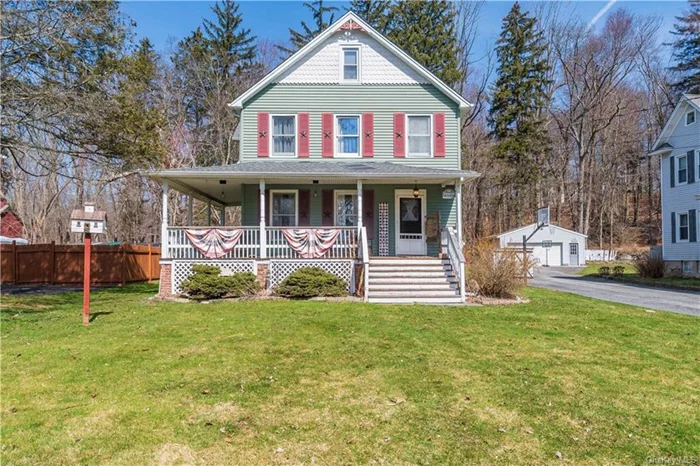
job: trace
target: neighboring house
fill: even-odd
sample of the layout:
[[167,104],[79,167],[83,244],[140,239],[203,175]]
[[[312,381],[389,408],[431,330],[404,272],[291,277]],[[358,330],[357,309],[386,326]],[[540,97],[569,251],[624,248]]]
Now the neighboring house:
[[580,266],[585,264],[586,254],[586,235],[551,224],[544,226],[532,235],[537,225],[532,224],[498,235],[500,247],[522,249],[524,235],[527,239],[526,248],[532,250],[531,254],[537,266]]
[[12,210],[4,197],[0,197],[0,236],[11,238],[22,238],[24,234],[24,226],[21,220]]
[[241,206],[241,226],[218,228],[174,228],[163,218],[163,277],[160,294],[176,293],[194,262],[206,262],[218,265],[227,272],[253,271],[271,288],[294,270],[305,265],[319,266],[348,280],[351,294],[356,286],[372,302],[457,302],[464,301],[461,210],[461,185],[479,174],[461,170],[460,143],[460,120],[471,104],[351,12],[347,14],[229,105],[239,116],[240,155],[238,164],[158,171],[149,175],[163,183],[165,213],[169,187],[222,209],[231,206]]
[[685,94],[679,101],[653,147],[651,155],[661,155],[662,236],[662,249],[667,271],[687,275],[700,275],[700,210],[700,95]]

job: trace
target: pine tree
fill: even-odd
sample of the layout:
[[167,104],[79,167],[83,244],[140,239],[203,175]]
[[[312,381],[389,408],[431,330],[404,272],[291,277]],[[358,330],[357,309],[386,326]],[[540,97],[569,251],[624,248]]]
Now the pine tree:
[[[499,62],[490,111],[489,122],[497,142],[493,150],[494,157],[502,163],[502,182],[509,190],[511,211],[521,212],[528,203],[527,196],[532,194],[532,187],[537,185],[543,154],[547,151],[548,141],[545,124],[541,116],[541,109],[547,106],[546,88],[549,66],[544,56],[546,49],[541,33],[536,29],[536,19],[521,11],[519,4],[515,3],[502,23],[502,30],[496,45],[496,50]],[[535,199],[529,199],[534,205]]]
[[395,3],[391,6],[390,11],[391,22],[388,26],[387,36],[391,41],[443,81],[449,85],[453,85],[461,80],[462,76],[458,68],[457,49],[455,30],[455,12],[451,5],[445,0],[408,0]]
[[347,11],[352,11],[380,33],[386,34],[390,20],[390,12],[391,0],[352,0]]
[[211,8],[216,17],[216,22],[204,19],[204,34],[206,45],[218,69],[216,71],[222,75],[231,76],[251,63],[255,57],[256,49],[255,43],[256,37],[251,35],[251,30],[242,27],[243,20],[242,15],[238,13],[239,5],[231,0],[225,0],[221,3],[216,4]]
[[700,94],[700,0],[689,0],[690,10],[683,16],[676,17],[677,21],[672,32],[677,38],[672,44],[674,50],[673,57],[676,61],[676,65],[671,69],[679,74],[680,78],[675,84],[675,88],[680,92],[687,93]]
[[[291,28],[289,29],[290,35],[290,47],[278,46],[280,50],[290,55],[294,53],[316,37],[330,25],[334,20],[335,12],[338,11],[338,7],[324,5],[324,0],[314,0],[312,3],[306,2],[302,4],[312,12],[313,24],[314,29],[308,26],[304,20],[301,24],[302,32],[297,31]],[[325,19],[328,15],[328,20]]]

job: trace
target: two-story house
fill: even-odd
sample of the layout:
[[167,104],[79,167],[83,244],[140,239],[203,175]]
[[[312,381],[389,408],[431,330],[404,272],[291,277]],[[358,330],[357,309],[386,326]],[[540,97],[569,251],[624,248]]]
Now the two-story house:
[[465,99],[350,11],[229,105],[240,117],[240,155],[238,164],[159,171],[149,174],[163,183],[163,212],[167,213],[168,190],[173,189],[221,208],[241,206],[241,226],[203,225],[177,228],[168,225],[167,214],[163,216],[161,294],[177,293],[193,262],[215,263],[226,272],[252,271],[269,287],[274,287],[296,268],[315,265],[346,279],[350,293],[357,293],[374,302],[462,302],[464,298],[464,259],[462,255],[461,185],[479,174],[460,169],[460,120],[470,105]]
[[685,94],[679,101],[653,147],[651,154],[661,156],[662,233],[662,251],[668,273],[679,273],[689,276],[700,276],[700,244],[698,236],[700,231],[700,95]]

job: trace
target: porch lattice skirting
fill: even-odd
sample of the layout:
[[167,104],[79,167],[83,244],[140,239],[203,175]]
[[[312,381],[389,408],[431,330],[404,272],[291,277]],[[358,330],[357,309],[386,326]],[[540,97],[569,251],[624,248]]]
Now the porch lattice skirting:
[[225,260],[218,261],[216,260],[195,260],[191,261],[173,261],[172,266],[171,286],[173,294],[178,294],[182,291],[180,284],[192,274],[192,266],[198,264],[204,264],[219,267],[223,275],[246,272],[257,274],[257,268],[254,260],[243,261]]
[[348,286],[348,292],[354,289],[354,275],[353,271],[354,260],[334,260],[330,259],[320,260],[303,260],[296,259],[292,260],[270,260],[269,281],[270,287],[275,287],[285,279],[288,275],[302,267],[318,267],[345,280]]

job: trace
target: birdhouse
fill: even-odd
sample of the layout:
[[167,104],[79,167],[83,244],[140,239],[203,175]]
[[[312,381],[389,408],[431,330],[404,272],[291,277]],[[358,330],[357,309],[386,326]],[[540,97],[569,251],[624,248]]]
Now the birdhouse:
[[73,209],[71,216],[71,232],[80,233],[89,233],[98,234],[105,233],[106,229],[106,213],[103,211],[96,211],[94,203],[85,203],[84,208],[82,209]]

